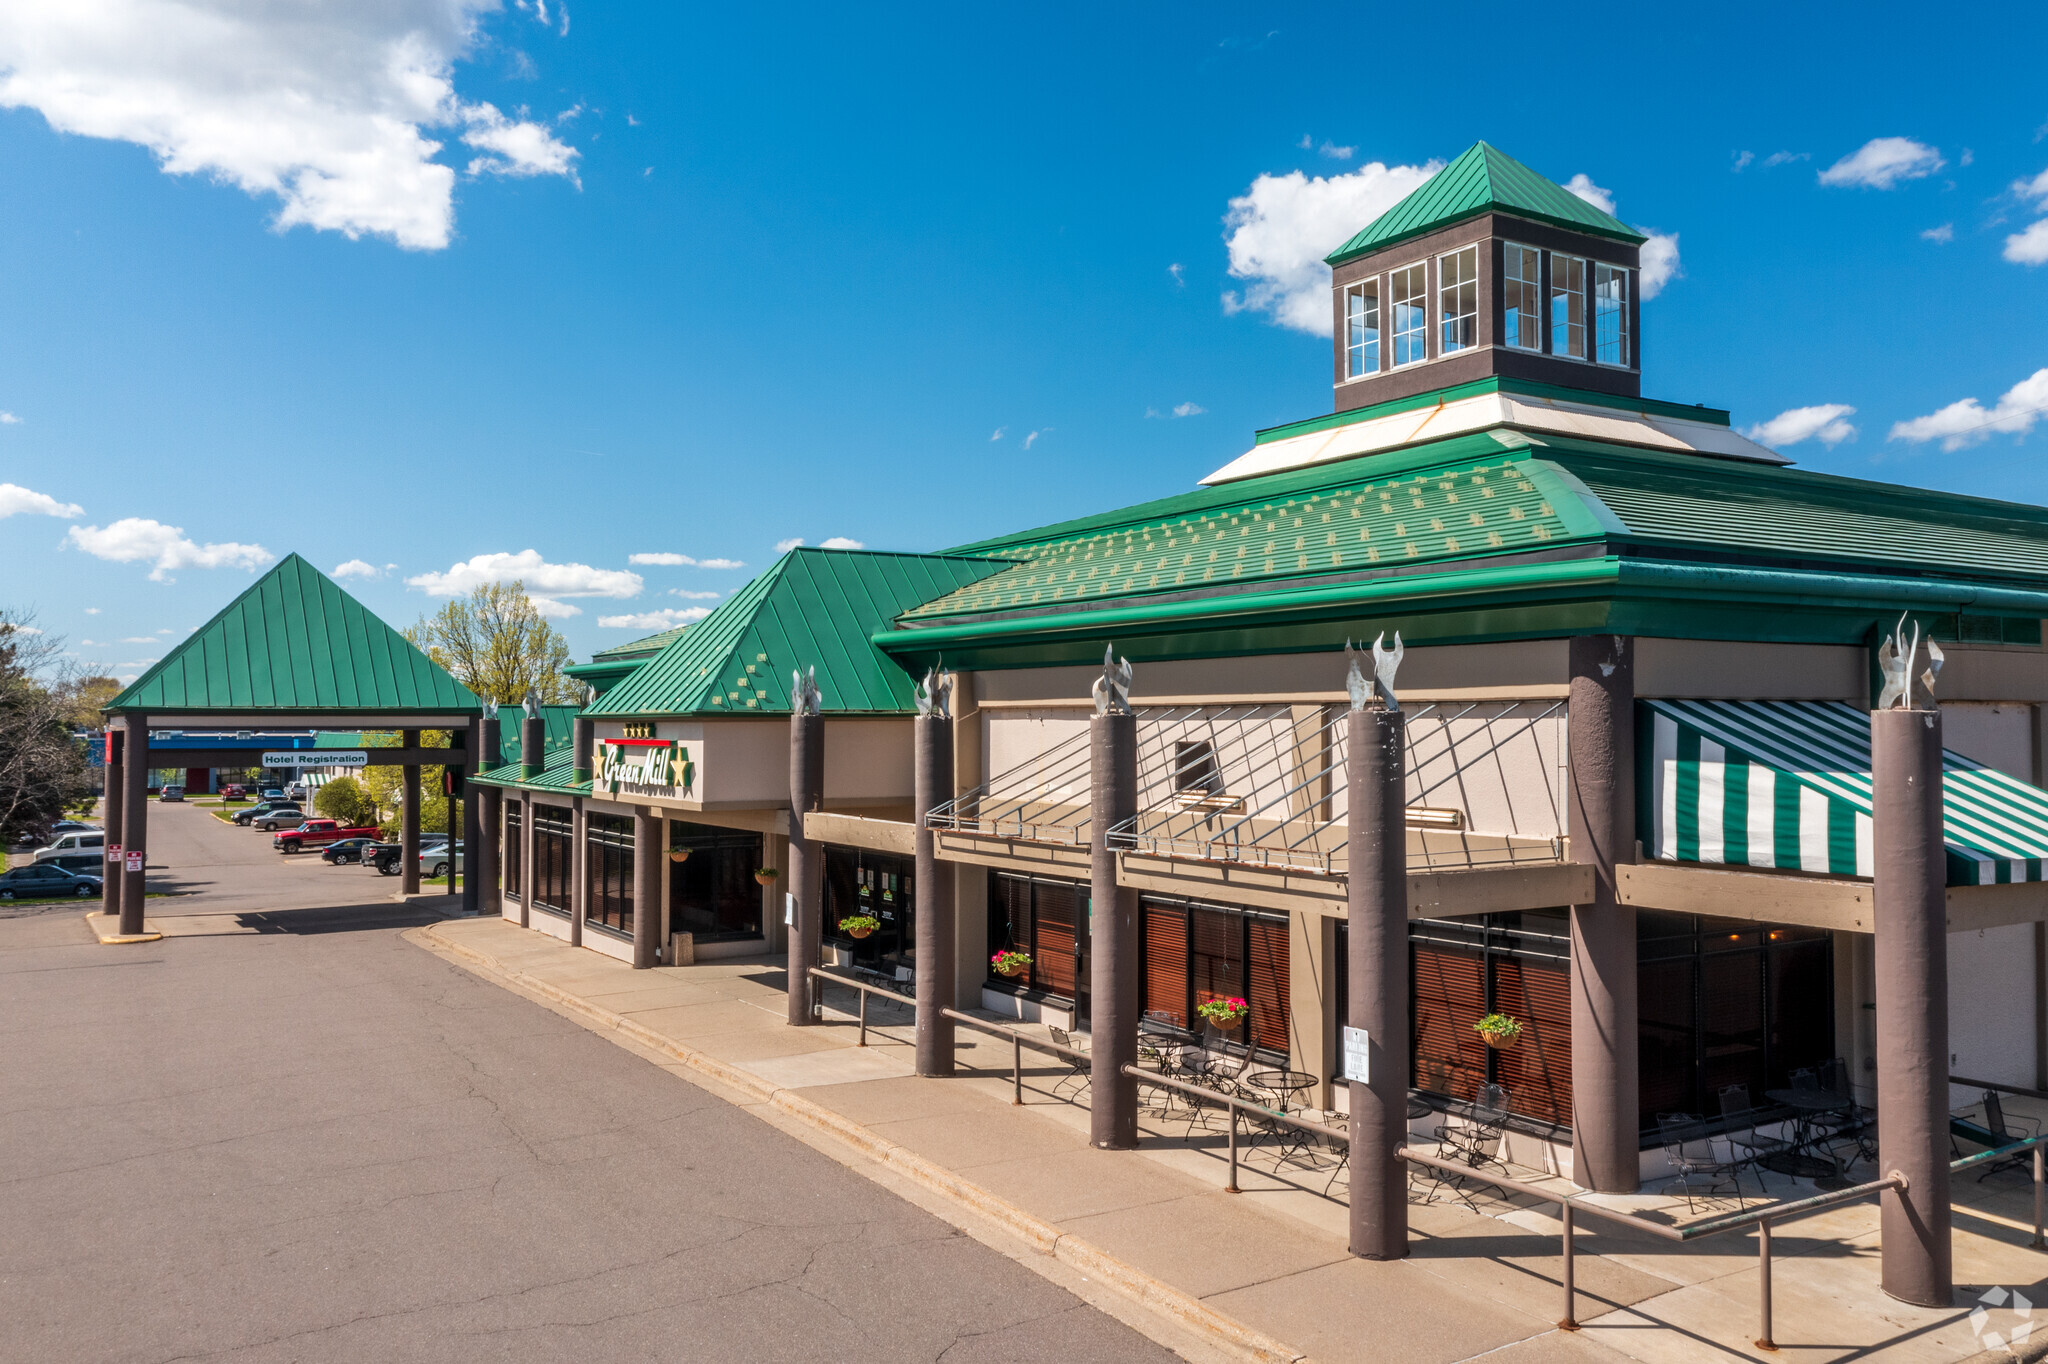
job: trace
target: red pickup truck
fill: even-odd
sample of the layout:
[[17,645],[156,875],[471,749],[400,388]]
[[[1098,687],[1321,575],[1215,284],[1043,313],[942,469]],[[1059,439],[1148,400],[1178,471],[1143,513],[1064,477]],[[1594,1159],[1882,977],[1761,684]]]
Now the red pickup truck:
[[311,819],[292,829],[278,831],[273,838],[273,848],[288,854],[296,853],[307,847],[316,848],[350,838],[379,837],[382,831],[376,826],[350,828],[341,826],[334,819]]

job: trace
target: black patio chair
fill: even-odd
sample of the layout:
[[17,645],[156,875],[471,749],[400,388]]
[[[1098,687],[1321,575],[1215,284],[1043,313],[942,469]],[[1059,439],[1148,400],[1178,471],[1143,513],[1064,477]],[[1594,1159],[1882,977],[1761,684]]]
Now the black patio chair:
[[[1506,1165],[1498,1154],[1505,1134],[1505,1125],[1511,1099],[1508,1090],[1496,1084],[1483,1085],[1475,1098],[1468,1102],[1454,1102],[1445,1109],[1445,1121],[1436,1127],[1437,1158],[1469,1167],[1475,1173],[1491,1165],[1506,1173]],[[1428,1167],[1432,1183],[1424,1198],[1431,1201],[1439,1190],[1448,1187],[1471,1209],[1478,1210],[1465,1186],[1468,1175]]]
[[[2024,1141],[2039,1135],[2037,1126],[2027,1119],[2010,1117],[2004,1113],[2002,1100],[1998,1092],[1986,1090],[1981,1101],[1985,1128],[1995,1140],[1995,1145],[2001,1147]],[[2005,1170],[2031,1165],[2033,1152],[2029,1149],[1988,1164],[1978,1176],[1979,1182]]]
[[1832,1058],[1819,1066],[1818,1078],[1821,1090],[1842,1096],[1844,1103],[1839,1113],[1823,1118],[1821,1143],[1833,1158],[1845,1167],[1857,1160],[1874,1163],[1878,1158],[1874,1117],[1855,1100],[1845,1062],[1840,1058]]
[[[1092,1079],[1091,1062],[1061,1055],[1056,1058],[1067,1065],[1068,1071],[1054,1086],[1053,1093],[1057,1098],[1069,1084],[1076,1085],[1075,1098],[1079,1099],[1088,1092]],[[1049,1027],[1048,1031],[1051,1041],[1059,1046],[1080,1049],[1068,1032],[1056,1027]]]
[[1786,1139],[1761,1133],[1759,1124],[1770,1119],[1752,1105],[1747,1085],[1733,1084],[1718,1090],[1718,1104],[1725,1127],[1724,1135],[1732,1150],[1741,1161],[1752,1166],[1762,1187],[1762,1161],[1788,1151],[1792,1145]]
[[1708,1194],[1725,1185],[1733,1189],[1740,1209],[1744,1204],[1739,1175],[1741,1166],[1746,1162],[1731,1150],[1725,1155],[1716,1149],[1705,1122],[1697,1115],[1685,1113],[1664,1113],[1656,1117],[1662,1146],[1677,1177],[1664,1187],[1667,1192],[1674,1186],[1684,1188],[1689,1212],[1695,1211],[1695,1181],[1705,1180]]

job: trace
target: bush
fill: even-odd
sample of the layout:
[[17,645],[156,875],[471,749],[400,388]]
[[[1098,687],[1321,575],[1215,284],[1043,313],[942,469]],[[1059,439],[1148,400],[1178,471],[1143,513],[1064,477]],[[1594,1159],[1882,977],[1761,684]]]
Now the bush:
[[376,813],[368,795],[359,783],[349,777],[339,777],[318,787],[313,804],[316,813],[336,820],[346,827],[360,827],[373,822]]

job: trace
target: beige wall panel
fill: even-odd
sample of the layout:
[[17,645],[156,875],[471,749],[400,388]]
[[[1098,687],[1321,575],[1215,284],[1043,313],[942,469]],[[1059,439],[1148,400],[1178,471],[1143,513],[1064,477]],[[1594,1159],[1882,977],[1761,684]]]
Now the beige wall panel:
[[[1163,701],[1300,700],[1342,700],[1344,667],[1341,651],[1146,663],[1136,666],[1131,700],[1138,704],[1159,704]],[[1399,677],[1401,695],[1421,695],[1434,690],[1500,689],[1539,686],[1563,687],[1568,680],[1566,642],[1560,639],[1501,643],[1408,648]],[[976,675],[980,703],[985,706],[1087,705],[1099,666],[1080,666],[982,672]],[[1361,636],[1370,636],[1370,622],[1360,622]]]
[[[886,801],[908,803],[912,797],[913,748],[910,720],[828,718],[825,727],[825,800],[830,803]],[[781,775],[785,801],[787,797],[787,758]],[[783,722],[785,756],[787,724]]]
[[1936,692],[1942,702],[1974,700],[1991,701],[2048,702],[2048,652],[2037,648],[1944,646],[1946,659]]
[[1472,831],[1538,838],[1558,837],[1566,833],[1564,752],[1565,718],[1561,702],[1535,700],[1504,709],[1496,703],[1444,704],[1414,710],[1407,722],[1409,766],[1405,798],[1408,804],[1463,810]]
[[[1031,710],[999,711],[981,710],[984,760],[988,778],[1004,777],[1002,796],[1026,797],[1059,805],[1086,805],[1089,799],[1089,767],[1085,750],[1088,721],[1086,713],[1063,710]],[[1042,756],[1063,744],[1071,745],[1057,760],[1045,761]]]
[[1943,746],[2027,783],[2034,781],[2034,707],[2023,703],[1997,702],[1960,702],[1944,700],[1941,705]]
[[1861,647],[1748,643],[1643,637],[1636,644],[1636,689],[1640,697],[1714,699],[1848,700],[1868,704],[1867,653]]
[[[1950,1074],[2031,1087],[2035,1078],[2033,926],[2027,923],[2002,927],[1950,933],[1947,938]],[[1952,1105],[1974,1102],[1980,1095],[1952,1088]]]

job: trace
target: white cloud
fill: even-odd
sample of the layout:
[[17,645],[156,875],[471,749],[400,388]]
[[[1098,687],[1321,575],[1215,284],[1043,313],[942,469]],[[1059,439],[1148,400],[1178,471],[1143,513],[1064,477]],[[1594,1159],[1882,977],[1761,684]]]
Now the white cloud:
[[625,628],[658,631],[696,622],[709,614],[708,608],[694,607],[690,608],[661,609],[629,614],[599,616],[597,623],[601,628]]
[[[1655,299],[1668,283],[1683,276],[1679,252],[1679,235],[1660,233],[1648,228],[1637,227],[1647,238],[1639,250],[1639,286],[1642,300]],[[1597,185],[1585,173],[1577,173],[1562,188],[1611,216],[1618,216],[1615,199],[1610,191]]]
[[1919,443],[1940,438],[1943,451],[1953,451],[1987,440],[1992,434],[2001,432],[2023,437],[2048,409],[2048,368],[2042,368],[2013,386],[1988,410],[1973,397],[1954,402],[1926,416],[1895,423],[1888,439]]
[[168,582],[170,572],[187,567],[210,568],[237,567],[252,571],[271,562],[276,557],[261,545],[230,542],[199,544],[186,537],[183,530],[151,519],[130,517],[116,521],[105,527],[71,527],[67,533],[67,542],[96,557],[116,562],[152,561],[151,581]]
[[1033,430],[1024,438],[1021,448],[1028,451],[1042,433],[1040,430]]
[[723,558],[700,559],[697,566],[702,568],[718,570],[728,570],[742,568],[746,566],[744,562],[739,560]]
[[1774,448],[1795,444],[1808,439],[1817,439],[1831,447],[1856,435],[1856,428],[1845,419],[1856,411],[1855,407],[1838,404],[1824,404],[1790,409],[1749,429],[1746,434],[1753,440]]
[[2031,180],[2015,181],[2012,188],[2015,193],[2024,198],[2035,200],[2038,207],[2048,208],[2048,169],[2045,169]]
[[1946,163],[1937,148],[1903,137],[1881,137],[1873,139],[1818,174],[1818,183],[1829,186],[1892,189],[1901,181],[1923,178],[1942,168]]
[[694,591],[683,589],[670,589],[668,594],[687,600],[718,600],[723,594],[716,591]]
[[1739,173],[1755,160],[1754,152],[1743,150],[1732,154],[1733,158],[1732,171]]
[[728,569],[744,567],[743,561],[721,558],[700,559],[687,555],[670,552],[631,553],[628,557],[630,563],[637,566],[661,566],[665,567],[688,566],[715,569]]
[[806,542],[801,536],[777,541],[774,547],[777,554],[787,553],[795,548],[803,546]]
[[1185,287],[1185,266],[1180,263],[1171,263],[1166,269],[1178,287]]
[[161,641],[151,636],[140,636],[136,637],[124,637],[117,643],[128,644],[134,644],[153,645]]
[[[2002,253],[2007,260],[2031,266],[2048,263],[2048,217],[2036,221],[2021,232],[2008,236]],[[2048,210],[2048,170],[2044,170],[2030,181],[2016,181],[2011,188],[2021,198],[2033,200],[2036,210]]]
[[1348,160],[1354,155],[1356,150],[1355,146],[1338,145],[1327,139],[1317,148],[1320,155],[1331,159]]
[[1919,235],[1923,239],[1940,244],[1946,244],[1952,242],[1954,237],[1953,223],[1945,223],[1936,227],[1922,231]]
[[42,628],[24,625],[8,624],[1,633],[6,633],[30,637],[43,635],[45,632]]
[[548,620],[568,619],[583,614],[581,608],[549,597],[529,594],[529,600],[539,615]]
[[1178,404],[1164,413],[1155,408],[1148,407],[1145,414],[1148,419],[1182,418],[1205,414],[1207,409],[1196,403],[1191,401]]
[[821,542],[820,547],[829,550],[860,550],[866,548],[863,542],[848,537],[834,536]]
[[1793,152],[1781,150],[1773,153],[1763,159],[1762,165],[1767,168],[1772,168],[1791,163],[1811,160],[1811,154],[1807,152]]
[[83,508],[79,504],[61,503],[52,497],[9,483],[0,483],[0,520],[16,514],[36,514],[67,518],[74,518],[82,514]]
[[1616,213],[1615,202],[1611,192],[1597,185],[1585,173],[1578,173],[1563,185],[1567,191],[1611,216]]
[[101,608],[85,608],[84,613],[88,615],[97,615],[101,613]]
[[22,419],[10,411],[0,411],[0,425],[5,425],[20,424]]
[[453,67],[479,43],[479,17],[497,8],[495,0],[383,0],[379,3],[251,4],[233,0],[77,0],[73,3],[10,5],[0,11],[0,106],[34,108],[58,131],[142,144],[169,174],[203,174],[281,203],[274,224],[383,236],[408,249],[443,249],[452,237],[454,169],[433,159],[443,146],[428,131],[450,129],[473,151],[469,174],[574,176],[575,151],[537,123],[458,96]]
[[338,579],[353,577],[372,578],[377,576],[378,570],[374,565],[358,558],[354,558],[337,565],[332,571],[332,576]]
[[1008,427],[998,427],[992,434],[989,439],[992,442],[1000,441],[1004,436]]
[[[578,563],[549,563],[534,549],[512,553],[486,553],[456,564],[444,573],[431,572],[407,578],[406,583],[433,596],[455,596],[487,583],[523,582],[528,592],[536,598],[585,597],[629,598],[638,595],[645,583],[640,575],[624,570],[605,570]],[[576,609],[556,604],[565,615],[581,614]]]
[[1444,163],[1432,161],[1423,166],[1367,164],[1350,173],[1311,177],[1300,171],[1259,175],[1243,195],[1230,200],[1225,218],[1230,276],[1247,282],[1243,291],[1223,294],[1225,313],[1251,311],[1265,314],[1277,324],[1327,337],[1331,328],[1330,273],[1323,258],[1433,175]]

